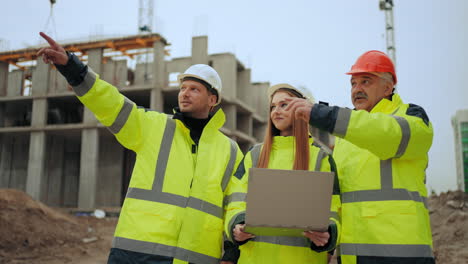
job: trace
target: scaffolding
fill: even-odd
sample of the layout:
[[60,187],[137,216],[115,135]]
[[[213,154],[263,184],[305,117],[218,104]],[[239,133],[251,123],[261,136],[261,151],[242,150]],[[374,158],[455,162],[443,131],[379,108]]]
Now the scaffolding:
[[[138,55],[144,54],[151,51],[147,48],[152,48],[155,42],[162,42],[166,46],[170,45],[165,39],[158,34],[152,33],[153,34],[128,36],[119,38],[112,38],[92,41],[80,42],[76,42],[68,44],[63,44],[64,49],[75,53],[81,60],[86,61],[89,50],[98,49],[104,49],[104,54],[103,59],[105,63],[110,58],[122,56],[133,59]],[[44,46],[36,46],[29,48],[11,51],[0,52],[0,61],[6,62],[23,70],[28,63],[37,60],[37,51]],[[169,51],[165,49],[165,55],[169,55]]]

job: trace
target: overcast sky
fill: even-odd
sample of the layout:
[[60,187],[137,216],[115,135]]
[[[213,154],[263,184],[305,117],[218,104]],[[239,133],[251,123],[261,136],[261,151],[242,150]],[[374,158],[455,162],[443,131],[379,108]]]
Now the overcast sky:
[[[252,81],[286,82],[307,87],[319,101],[327,101],[334,105],[351,107],[349,77],[345,74],[360,54],[371,49],[386,51],[384,13],[378,9],[378,0],[330,0],[326,1],[308,0],[259,0],[224,1],[220,0],[155,0],[154,31],[162,34],[171,44],[170,49],[171,57],[190,56],[192,35],[208,35],[209,53],[233,52],[248,67],[252,69]],[[399,92],[405,102],[417,104],[425,108],[434,127],[434,143],[429,153],[428,188],[438,192],[456,188],[456,179],[453,131],[450,119],[458,109],[468,109],[468,90],[465,83],[468,75],[468,26],[468,0],[394,0],[395,39],[396,45],[398,85]],[[38,31],[46,31],[59,40],[83,38],[98,34],[113,35],[137,34],[138,28],[138,0],[58,0],[53,9],[55,28],[51,24],[46,28],[50,12],[49,0],[2,1],[2,14],[0,18],[0,48],[18,49],[39,44]]]

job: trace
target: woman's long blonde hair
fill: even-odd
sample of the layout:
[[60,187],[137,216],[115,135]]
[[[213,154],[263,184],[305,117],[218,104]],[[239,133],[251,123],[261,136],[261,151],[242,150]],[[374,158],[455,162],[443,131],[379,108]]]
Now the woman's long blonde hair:
[[[310,155],[309,148],[309,136],[308,123],[301,119],[297,119],[292,116],[293,120],[293,135],[295,138],[295,142],[294,146],[295,150],[293,170],[309,170],[309,159]],[[273,141],[273,137],[280,135],[280,131],[275,127],[271,120],[271,115],[270,115],[267,126],[264,139],[263,145],[258,161],[257,168],[268,168],[270,155]],[[270,101],[270,106],[273,97],[278,91],[282,91],[293,97],[302,97],[296,92],[290,89],[285,88],[281,88],[274,92],[271,96]]]

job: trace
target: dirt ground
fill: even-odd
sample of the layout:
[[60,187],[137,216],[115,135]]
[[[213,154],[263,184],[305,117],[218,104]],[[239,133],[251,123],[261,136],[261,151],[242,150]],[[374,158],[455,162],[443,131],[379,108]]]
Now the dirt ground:
[[432,196],[429,201],[429,205],[433,237],[434,253],[437,263],[460,264],[468,263],[468,194],[464,194],[463,192],[458,191],[456,192],[451,192],[443,193],[438,196]]
[[[106,262],[110,247],[113,234],[117,221],[117,217],[107,217],[103,219],[98,219],[93,216],[76,216],[64,213],[62,209],[53,209],[33,200],[23,192],[11,189],[0,189],[0,263],[29,264],[59,264],[63,263],[80,264],[101,264]],[[434,252],[438,264],[455,264],[468,263],[468,195],[458,192],[447,192],[430,198],[429,204],[434,243]]]
[[23,192],[11,189],[0,189],[0,263],[31,264],[57,264],[61,263],[88,264],[106,263],[117,218],[110,218],[98,219],[93,216],[73,216],[48,207],[41,203],[35,201]]

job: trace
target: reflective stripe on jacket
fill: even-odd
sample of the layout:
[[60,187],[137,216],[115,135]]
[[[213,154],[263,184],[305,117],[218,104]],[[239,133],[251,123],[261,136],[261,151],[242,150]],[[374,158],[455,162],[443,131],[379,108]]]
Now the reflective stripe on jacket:
[[226,121],[222,110],[217,111],[204,128],[197,147],[193,153],[194,143],[190,136],[190,130],[179,120],[175,120],[164,114],[139,108],[131,101],[124,96],[113,86],[99,79],[90,69],[83,83],[74,88],[80,101],[95,114],[96,118],[111,131],[122,145],[136,153],[136,160],[128,190],[115,232],[113,247],[143,253],[173,257],[178,261],[186,261],[192,263],[218,263],[221,256],[224,212],[223,203],[224,196],[230,194],[230,185],[231,175],[242,158],[242,154],[236,143],[218,131]]
[[[317,253],[311,249],[311,243],[309,239],[305,237],[277,237],[257,236],[240,246],[241,255],[238,264],[247,263],[327,263],[327,252]],[[256,145],[252,150],[247,153],[234,178],[239,179],[234,195],[230,197],[226,215],[225,226],[225,231],[232,242],[231,231],[232,227],[237,216],[245,213],[245,200],[249,174],[248,176],[249,168],[256,167],[261,147],[261,145]],[[273,140],[269,163],[269,168],[274,169],[292,169],[294,161],[294,137],[286,137],[276,136]],[[310,157],[309,166],[310,170],[323,171],[330,171],[330,165],[325,151],[312,144],[314,139],[310,139]],[[330,220],[336,224],[338,230],[340,230],[339,225],[338,211],[340,206],[339,193],[333,196]]]
[[404,104],[396,93],[391,100],[384,99],[375,106],[370,113],[365,111],[354,111],[340,107],[333,133],[338,136],[333,155],[337,164],[342,196],[342,226],[340,252],[343,263],[374,263],[365,261],[357,261],[356,256],[370,257],[395,258],[391,263],[398,263],[409,257],[413,263],[424,263],[433,257],[431,231],[427,206],[427,192],[425,184],[425,170],[428,164],[428,151],[432,143],[433,133],[432,127],[423,109],[415,105]]

